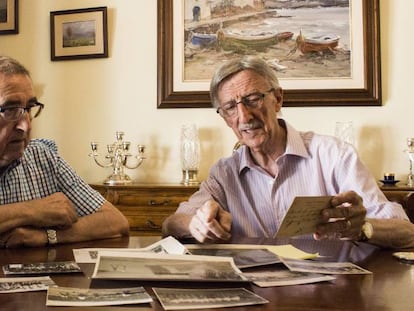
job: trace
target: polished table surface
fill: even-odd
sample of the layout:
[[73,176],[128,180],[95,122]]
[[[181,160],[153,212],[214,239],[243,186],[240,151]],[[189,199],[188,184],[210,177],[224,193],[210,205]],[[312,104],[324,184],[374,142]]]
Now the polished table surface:
[[[205,288],[244,287],[269,300],[268,304],[252,306],[211,309],[205,310],[245,310],[265,310],[269,311],[282,310],[414,310],[414,265],[405,264],[392,257],[393,250],[382,250],[368,244],[362,243],[355,245],[349,242],[335,241],[317,241],[300,239],[278,240],[237,239],[237,243],[250,244],[284,244],[289,243],[307,252],[318,252],[322,257],[317,260],[330,261],[351,261],[374,273],[370,275],[348,275],[336,276],[335,281],[303,285],[261,288],[249,283],[238,284],[220,283],[194,283],[123,281],[113,281],[91,280],[90,276],[93,271],[93,264],[80,264],[83,273],[64,275],[51,275],[52,279],[60,286],[83,288],[98,288],[144,286],[149,293],[153,296],[152,287]],[[144,247],[158,241],[161,237],[132,237],[63,245],[59,245],[53,248],[0,249],[0,264],[74,260],[72,249],[88,247]],[[28,310],[32,311],[43,310],[100,310],[164,310],[157,300],[149,304],[100,307],[46,307],[46,291],[0,294],[0,310]]]

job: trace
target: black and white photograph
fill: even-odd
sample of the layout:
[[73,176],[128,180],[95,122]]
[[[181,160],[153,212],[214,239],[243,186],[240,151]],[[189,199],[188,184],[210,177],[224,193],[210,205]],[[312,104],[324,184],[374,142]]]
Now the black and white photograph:
[[249,272],[243,273],[247,278],[256,285],[260,287],[285,286],[305,284],[321,282],[327,281],[331,281],[336,278],[334,276],[315,273],[301,272],[297,272],[285,269],[281,270],[264,271],[256,272]]
[[172,254],[188,254],[189,252],[184,245],[172,236],[169,236],[146,247],[142,248],[85,248],[73,249],[73,253],[76,263],[96,263],[98,256],[99,252],[105,251],[120,252],[144,252]]
[[29,277],[7,278],[0,278],[0,294],[3,293],[26,292],[33,291],[46,291],[49,287],[56,286],[55,282],[48,276],[43,276],[41,277]]
[[143,287],[109,289],[90,289],[78,288],[58,287],[49,288],[47,295],[47,299],[46,306],[105,306],[114,305],[135,304],[150,303],[152,300],[151,296],[147,293]]
[[207,289],[190,289],[168,288],[153,288],[154,292],[165,310],[189,310],[209,308],[215,308],[241,306],[264,304],[268,303],[268,301],[252,292],[242,288],[229,288]]
[[299,260],[293,259],[281,258],[282,262],[292,271],[305,272],[317,273],[326,274],[371,274],[372,272],[365,269],[357,265],[350,262],[326,262],[306,260]]
[[192,248],[187,246],[188,250],[194,255],[217,256],[229,257],[233,258],[234,262],[239,269],[249,268],[257,266],[269,265],[279,263],[281,262],[278,256],[267,249],[263,247],[262,249],[238,248],[237,249],[237,245],[229,245],[233,247],[226,247],[226,244],[216,244],[212,245],[200,245],[200,247],[196,247]]
[[155,254],[151,253],[139,253],[131,254],[123,252],[116,253],[108,252],[102,252],[99,255],[92,278],[99,279],[150,280],[189,281],[209,281],[232,282],[242,282],[247,280],[236,266],[232,258],[226,257],[188,255]]
[[331,196],[296,196],[284,217],[275,237],[287,237],[303,235],[313,233],[316,231],[317,226],[321,220],[321,211],[326,208],[330,207]]
[[3,271],[5,275],[22,275],[39,274],[62,273],[77,273],[82,272],[81,269],[77,263],[73,261],[65,261],[61,262],[53,262],[31,263],[18,263],[8,264],[3,266]]

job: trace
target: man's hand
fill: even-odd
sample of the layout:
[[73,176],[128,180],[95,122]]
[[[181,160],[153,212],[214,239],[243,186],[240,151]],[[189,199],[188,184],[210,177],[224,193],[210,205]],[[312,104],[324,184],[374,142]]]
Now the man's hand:
[[362,226],[365,222],[366,210],[363,204],[362,199],[358,194],[353,191],[341,193],[334,197],[333,197],[331,202],[332,208],[327,208],[322,211],[322,223],[319,225],[315,234],[316,239],[333,238],[337,238],[353,240],[359,240]]
[[28,247],[36,247],[48,245],[48,241],[45,229],[39,229],[31,227],[20,227],[4,233],[0,235],[0,248],[5,248]]
[[77,216],[75,208],[72,202],[61,192],[58,192],[51,195],[41,199],[30,201],[30,216],[32,217],[32,221],[28,224],[35,227],[43,228],[48,227],[58,227],[62,229],[70,227],[73,223],[77,221]]
[[227,240],[231,238],[230,230],[231,232],[232,217],[230,213],[225,211],[220,207],[218,203],[212,200],[208,200],[203,206],[198,209],[196,214],[192,218],[189,224],[189,230],[193,237],[200,242],[211,241],[223,240]]

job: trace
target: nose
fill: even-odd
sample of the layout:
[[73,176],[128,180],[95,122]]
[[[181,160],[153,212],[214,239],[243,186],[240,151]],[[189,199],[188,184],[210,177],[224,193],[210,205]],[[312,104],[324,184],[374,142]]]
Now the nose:
[[252,117],[250,110],[241,102],[238,102],[237,106],[238,112],[238,118],[240,123],[245,123],[249,121]]
[[25,132],[26,132],[31,129],[31,122],[29,113],[25,112],[24,112],[23,116],[18,120],[16,122],[16,128],[17,128]]

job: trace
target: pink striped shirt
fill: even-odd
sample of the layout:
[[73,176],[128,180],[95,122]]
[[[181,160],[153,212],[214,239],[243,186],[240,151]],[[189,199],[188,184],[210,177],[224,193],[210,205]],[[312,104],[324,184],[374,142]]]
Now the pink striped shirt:
[[202,183],[199,191],[192,195],[189,200],[180,204],[177,213],[185,213],[192,214],[204,203],[211,198],[217,201],[223,208],[231,213],[233,218],[232,235],[252,237],[273,237],[277,231],[285,214],[296,196],[316,196],[335,195],[341,192],[353,190],[363,198],[364,205],[367,210],[367,218],[393,218],[408,219],[402,207],[396,203],[389,202],[379,188],[374,178],[359,158],[354,147],[331,136],[318,135],[313,132],[299,132],[283,120],[279,119],[281,125],[287,128],[287,144],[285,153],[276,159],[277,171],[275,179],[253,162],[247,146],[242,146],[230,157],[221,159],[212,166],[207,180]]

